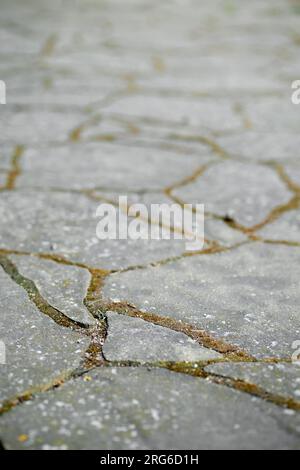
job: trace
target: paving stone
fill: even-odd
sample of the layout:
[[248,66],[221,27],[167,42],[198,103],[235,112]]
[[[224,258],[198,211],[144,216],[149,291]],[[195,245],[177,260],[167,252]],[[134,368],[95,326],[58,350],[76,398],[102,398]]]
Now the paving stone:
[[0,114],[0,124],[1,128],[0,141],[2,143],[19,144],[24,145],[37,144],[42,145],[51,142],[63,142],[68,140],[70,132],[84,120],[85,116],[81,113],[64,113],[44,110],[35,112],[21,111],[13,111],[10,109]]
[[254,129],[261,133],[268,132],[266,133],[272,132],[289,133],[293,135],[299,133],[299,111],[298,107],[292,103],[290,97],[276,99],[272,97],[268,98],[265,97],[261,100],[253,100],[245,106],[247,115]]
[[[286,165],[284,168],[287,174],[294,184],[296,184],[299,188],[300,186],[300,168],[299,164],[300,163],[296,164]],[[299,160],[297,161],[299,162]]]
[[300,395],[300,370],[299,365],[289,364],[254,364],[243,363],[239,364],[217,364],[206,367],[206,370],[214,374],[233,378],[237,380],[243,380],[249,383],[254,384],[262,388],[272,394],[295,399],[293,400],[299,401]]
[[258,235],[267,240],[284,241],[300,243],[300,214],[299,210],[293,210],[295,211],[290,211],[284,214],[278,219],[273,222],[267,225],[261,230],[257,232]]
[[215,219],[209,216],[205,216],[205,238],[209,240],[219,242],[223,246],[228,247],[247,241],[247,237],[244,233],[230,227],[225,223],[221,220]]
[[167,122],[183,123],[198,127],[200,133],[207,129],[217,128],[221,130],[233,130],[240,129],[242,125],[240,118],[234,111],[230,103],[225,100],[209,100],[198,101],[192,100],[188,101],[181,98],[171,98],[167,97],[161,98],[155,96],[151,97],[140,95],[127,97],[116,102],[105,108],[105,112],[128,116],[134,116],[138,120],[144,117],[163,120]]
[[159,153],[167,151],[180,155],[184,158],[193,155],[198,157],[211,155],[213,159],[217,157],[212,151],[210,146],[201,141],[201,137],[198,126],[191,126],[187,124],[174,124],[157,119],[142,119],[138,121],[134,118],[129,116],[109,115],[91,122],[82,132],[81,137],[82,142],[97,142],[114,141],[130,147],[146,148]]
[[21,287],[15,284],[1,268],[0,273],[1,320],[0,337],[6,347],[6,365],[0,365],[1,371],[0,402],[11,398],[35,386],[48,384],[52,380],[68,371],[72,370],[79,366],[81,357],[88,346],[89,339],[72,331],[57,325],[49,318],[45,316],[30,302],[26,293]]
[[[25,253],[11,256],[23,275],[33,280],[46,300],[74,320],[92,322],[82,302],[90,279],[87,269],[60,264],[34,256],[37,252],[63,256],[68,261],[106,269],[129,271],[107,277],[104,292],[107,299],[135,303],[140,310],[190,323],[217,338],[241,347],[259,359],[274,357],[289,360],[300,337],[299,298],[299,246],[253,242],[246,234],[231,227],[230,216],[247,228],[261,223],[275,207],[285,204],[294,196],[267,162],[279,162],[295,185],[300,186],[299,153],[299,107],[291,104],[291,83],[299,76],[300,11],[299,0],[201,1],[90,0],[1,0],[0,31],[0,79],[7,83],[7,106],[0,105],[0,250]],[[299,449],[300,413],[202,379],[157,369],[101,368],[19,405],[0,418],[0,438],[7,449],[173,449]],[[59,326],[38,311],[22,288],[17,285],[0,269],[0,299],[3,319],[0,340],[6,342],[8,363],[2,366],[0,402],[78,367],[89,339]],[[187,202],[206,204],[205,237],[229,249],[224,253],[183,257],[186,241],[98,240],[96,210],[100,203],[126,194],[130,203],[170,203],[164,188],[178,184],[174,194]],[[218,356],[177,332],[110,312],[106,354],[111,359],[150,361],[165,359],[192,360]],[[249,381],[275,394],[300,400],[296,365],[286,364],[217,364],[210,371]],[[299,210],[290,210],[256,232],[265,240],[299,242]],[[199,178],[184,186],[179,184],[206,162],[214,165]],[[10,160],[16,145],[25,145],[25,152],[17,163]],[[4,189],[9,170],[16,186]],[[228,153],[228,161],[222,160],[217,144]],[[148,230],[147,223],[141,222],[140,231]],[[91,195],[82,190],[98,188]]]
[[[92,201],[83,195],[70,193],[37,192],[25,190],[2,194],[0,200],[0,211],[1,221],[0,244],[1,248],[36,253],[47,253],[60,255],[71,261],[82,263],[95,267],[106,269],[118,269],[136,265],[145,264],[180,255],[186,251],[186,245],[184,240],[141,240],[137,241],[132,239],[124,240],[98,240],[96,232],[97,225],[101,219],[96,217],[96,211],[102,201]],[[142,224],[142,228],[147,229],[148,224]],[[112,212],[110,221],[115,219]]]
[[[204,220],[204,236],[207,241],[213,241],[218,242],[223,246],[231,246],[248,240],[247,236],[241,232],[230,227],[224,222],[206,214]],[[128,195],[128,202],[129,206],[135,204],[144,204],[151,215],[151,205],[158,204],[166,204],[169,206],[178,204],[163,193],[149,193],[144,194],[140,193],[134,193],[130,192]],[[117,204],[119,200],[119,194],[108,192],[98,191],[96,194]],[[204,244],[204,248],[208,248],[208,244]],[[194,219],[195,221],[195,214]]]
[[[90,374],[91,381],[87,382],[82,378],[65,385],[59,389],[41,396],[14,410],[2,419],[1,428],[2,441],[7,449],[123,449],[234,449],[238,448],[247,449],[299,449],[299,438],[279,425],[285,411],[241,393],[195,378],[160,370],[150,371],[140,369],[96,370]],[[29,436],[26,442],[20,443],[17,438],[21,435]],[[293,417],[289,417],[289,422],[293,422]]]
[[[79,83],[69,87],[68,86],[62,87],[56,85],[55,80],[50,76],[46,76],[39,86],[39,92],[34,88],[31,93],[28,93],[28,87],[25,88],[25,86],[11,90],[10,103],[12,105],[19,106],[24,105],[48,107],[48,109],[54,108],[56,105],[62,107],[78,108],[78,112],[93,104],[104,100],[111,91],[110,89],[105,90],[105,87],[88,87],[83,90]],[[70,130],[86,118],[83,114],[81,118],[77,118],[75,122],[70,121],[70,127],[67,127],[67,132]],[[51,119],[51,117],[46,117],[45,119]]]
[[288,202],[291,198],[292,194],[279,179],[274,171],[266,167],[248,163],[232,162],[225,162],[218,165],[214,165],[207,170],[197,181],[174,191],[174,194],[183,199],[186,203],[201,204],[205,204],[205,210],[223,216],[227,216],[231,217],[241,224],[247,227],[253,226],[263,221],[275,206]]
[[6,186],[7,178],[7,174],[5,172],[1,173],[0,171],[0,188],[2,188]]
[[48,303],[62,312],[70,318],[85,324],[91,324],[95,321],[84,306],[83,301],[86,295],[90,282],[91,275],[87,270],[73,266],[63,265],[50,260],[45,260],[32,256],[10,256],[10,258],[16,266],[19,272],[25,277],[33,281],[37,287],[40,293]]
[[198,343],[181,333],[175,332],[163,327],[153,325],[144,321],[145,320],[126,317],[113,312],[108,312],[108,336],[104,346],[104,354],[107,359],[113,361],[124,361],[128,360],[144,362],[173,361],[186,361],[190,362],[197,361],[202,361],[219,358],[221,355],[209,349],[200,347]]
[[11,156],[13,152],[13,147],[8,146],[4,145],[4,147],[2,144],[0,151],[0,169],[3,170],[9,171],[11,168]]
[[[47,150],[33,149],[27,151],[23,158],[22,163],[23,172],[18,181],[18,186],[25,187],[39,186],[43,188],[82,189],[91,189],[104,187],[111,190],[123,188],[125,196],[127,186],[133,190],[147,189],[158,190],[173,184],[179,180],[190,175],[198,168],[212,159],[209,150],[202,156],[193,155],[184,157],[165,151],[160,152],[142,148],[129,147],[115,144],[88,144],[81,145],[68,146]],[[73,161],[70,166],[70,157]]]
[[184,321],[209,331],[215,336],[245,349],[258,358],[265,357],[292,357],[292,343],[300,337],[300,321],[298,309],[299,299],[298,277],[299,273],[299,249],[292,247],[266,245],[257,243],[243,246],[227,252],[211,255],[203,255],[185,259],[156,268],[151,268],[114,275],[107,280],[104,290],[105,298],[115,297],[117,291],[119,301],[125,300],[148,312],[159,314]]
[[254,161],[265,161],[265,162],[277,160],[285,161],[291,159],[295,159],[299,158],[300,137],[298,133],[292,134],[280,132],[271,132],[267,133],[261,132],[249,132],[230,136],[224,136],[217,139],[220,146],[223,147],[230,156],[248,159]]

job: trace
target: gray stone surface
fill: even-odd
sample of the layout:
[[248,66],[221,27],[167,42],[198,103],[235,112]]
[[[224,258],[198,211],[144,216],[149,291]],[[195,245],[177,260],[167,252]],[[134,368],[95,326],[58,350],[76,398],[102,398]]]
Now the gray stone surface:
[[298,133],[285,133],[281,131],[276,133],[272,132],[260,132],[259,130],[255,132],[251,131],[245,132],[240,134],[224,136],[217,139],[219,144],[230,156],[253,161],[262,161],[266,162],[275,160],[284,162],[293,159],[299,159],[300,155],[300,137]]
[[25,291],[11,280],[5,272],[0,267],[0,286],[1,316],[0,337],[6,347],[6,365],[1,365],[0,390],[0,403],[36,386],[48,384],[54,379],[78,367],[84,352],[88,345],[89,339],[55,324],[53,320],[43,315],[29,300]]
[[[93,371],[90,375],[91,380],[86,382],[81,378],[16,409],[2,419],[1,432],[5,447],[9,449],[137,449],[262,449],[299,449],[299,437],[283,427],[284,411],[262,401],[203,380],[161,370],[151,371],[135,369]],[[28,436],[26,442],[20,443],[17,438],[22,435]]]
[[32,111],[23,111],[17,112],[10,109],[2,111],[1,107],[0,122],[1,128],[0,143],[4,144],[11,143],[19,143],[23,145],[40,145],[59,142],[63,142],[68,140],[69,135],[75,126],[84,119],[85,116],[79,113],[70,113],[66,112],[62,116],[61,112],[48,110]]
[[[299,106],[291,104],[292,82],[299,78],[300,10],[299,0],[212,0],[206,3],[195,0],[131,0],[0,0],[0,78],[7,84],[7,105],[0,105],[0,253],[8,250],[23,275],[34,281],[47,301],[74,319],[91,322],[83,303],[91,268],[119,271],[105,278],[104,300],[135,304],[143,311],[190,323],[218,340],[239,346],[258,358],[277,358],[283,364],[219,365],[229,376],[248,379],[274,393],[299,401],[297,370],[287,363],[300,336],[299,297],[299,236],[298,209],[286,204],[294,195],[270,163],[279,163],[295,186],[300,186],[299,153]],[[20,404],[0,417],[0,439],[7,448],[146,448],[213,448],[299,448],[300,416],[294,409],[273,405],[246,392],[237,392],[203,379],[148,368],[98,369],[51,392],[38,394],[33,401]],[[23,290],[0,271],[0,307],[3,319],[0,336],[8,345],[8,365],[0,366],[1,400],[46,383],[78,366],[89,340],[59,326],[39,312]],[[129,202],[150,204],[171,201],[170,184],[174,195],[188,202],[206,203],[205,249],[210,254],[187,256],[185,241],[97,240],[98,205],[127,194]],[[181,361],[213,354],[171,330],[110,313],[108,336],[104,349],[110,358],[157,360],[164,358]],[[35,256],[42,253],[63,257],[79,267],[57,264]],[[255,233],[234,227],[231,217],[248,228],[265,221],[269,223]],[[200,176],[197,170],[206,163],[213,165]],[[99,341],[94,328],[92,353]],[[16,146],[24,146],[24,154],[13,153]],[[265,219],[277,208],[278,219]],[[216,254],[216,241],[224,251]],[[263,242],[254,241],[256,233]]]
[[204,361],[221,357],[221,355],[211,350],[199,346],[199,344],[182,333],[175,332],[166,328],[150,324],[141,319],[131,318],[117,314],[113,312],[108,312],[108,336],[104,346],[104,354],[107,359],[113,361],[117,361],[128,360],[144,362],[173,361]]
[[2,188],[6,186],[7,176],[5,172],[1,173],[0,171],[0,188]]
[[251,384],[257,385],[272,394],[283,396],[287,398],[293,398],[298,401],[300,396],[300,369],[299,365],[289,364],[252,364],[242,363],[240,364],[217,364],[206,367],[206,370],[215,374],[227,377],[231,377],[238,380],[243,380]]
[[94,324],[94,319],[87,310],[83,303],[85,297],[90,283],[91,275],[87,270],[73,266],[69,266],[49,260],[40,259],[33,256],[11,256],[10,258],[16,266],[21,275],[33,281],[44,299],[50,304],[74,320],[86,324]]
[[288,165],[285,168],[287,174],[294,184],[298,186],[300,189],[300,170],[299,159],[297,163],[298,164]]
[[[19,179],[18,186],[25,187],[74,189],[83,189],[106,188],[110,190],[119,190],[126,194],[126,188],[129,187],[133,190],[158,190],[171,185],[193,173],[198,168],[211,160],[208,149],[201,158],[201,156],[188,155],[184,158],[171,152],[124,146],[115,144],[104,144],[100,146],[96,144],[88,144],[84,145],[73,145],[41,151],[40,149],[27,151],[22,161],[23,173]],[[72,165],[69,164],[72,158]]]
[[96,211],[101,201],[91,201],[85,195],[60,192],[43,193],[32,191],[18,191],[9,193],[2,193],[0,200],[0,214],[2,223],[0,235],[0,244],[1,248],[39,253],[47,253],[60,255],[71,261],[85,263],[91,266],[107,269],[118,269],[142,263],[148,263],[174,256],[181,255],[186,249],[184,240],[142,240],[138,243],[133,240],[99,240],[96,235],[96,228],[100,218],[96,218]]
[[200,201],[204,204],[207,211],[215,213],[219,215],[232,217],[241,224],[247,227],[253,226],[263,221],[275,206],[288,202],[292,196],[291,192],[284,185],[273,170],[266,167],[248,163],[232,162],[226,162],[218,165],[213,165],[195,182],[189,185],[174,191],[174,194],[182,198],[185,202],[194,204]]
[[128,272],[111,276],[107,281],[104,290],[104,296],[115,298],[117,291],[119,300],[126,300],[143,309],[181,320],[209,331],[215,336],[244,348],[256,357],[292,357],[292,343],[299,338],[300,330],[300,318],[298,309],[299,299],[299,288],[298,283],[300,254],[298,248],[267,245],[258,243],[254,245],[248,244],[236,249],[223,253],[193,257],[154,268]]
[[207,215],[206,214],[205,221],[205,238],[212,241],[218,241],[222,246],[229,247],[247,241],[247,236],[242,232],[238,230],[232,228],[221,220],[216,219]]
[[0,151],[0,167],[1,171],[9,171],[11,167],[11,156],[13,152],[13,147],[7,146],[3,146],[2,144]]
[[[268,98],[264,97],[263,100],[252,101],[246,104],[246,111],[252,126],[256,130],[264,133],[275,132],[284,132],[292,135],[292,140],[294,134],[298,135],[299,127],[299,108],[291,102],[291,99],[285,97],[277,99],[273,97]],[[294,78],[291,83],[296,79]]]
[[295,210],[286,213],[272,223],[268,224],[259,231],[258,230],[258,235],[262,237],[267,240],[280,241],[284,241],[300,243],[300,214],[299,210]]
[[234,111],[230,103],[226,101],[219,100],[217,105],[214,100],[195,102],[194,98],[189,101],[181,98],[165,98],[149,97],[141,95],[139,96],[125,98],[105,108],[106,113],[117,114],[124,116],[133,116],[138,120],[145,117],[150,118],[155,118],[159,117],[160,120],[191,125],[197,127],[202,132],[216,128],[223,130],[232,130],[241,129],[242,125],[240,117]]
[[[248,239],[246,235],[240,231],[233,229],[223,221],[210,215],[206,214],[204,220],[204,237],[207,242],[217,242],[224,247],[228,247],[245,241]],[[142,204],[146,206],[150,215],[151,213],[151,208],[153,204],[166,204],[168,205],[179,204],[175,201],[161,192],[158,193],[152,192],[144,194],[142,193],[135,193],[130,191],[128,195],[128,205],[130,206],[136,204]],[[115,193],[103,191],[97,191],[94,193],[98,196],[113,202],[113,203],[118,205],[120,193]],[[208,243],[204,243],[204,249],[208,248]],[[196,220],[194,215],[192,220]],[[155,224],[155,218],[152,223]]]

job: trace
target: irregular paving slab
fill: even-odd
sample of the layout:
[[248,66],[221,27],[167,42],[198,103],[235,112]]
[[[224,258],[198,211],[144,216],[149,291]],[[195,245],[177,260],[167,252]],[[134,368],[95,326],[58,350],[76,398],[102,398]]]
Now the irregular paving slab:
[[[99,119],[82,129],[81,138],[82,143],[91,141],[98,142],[118,142],[129,147],[144,147],[156,152],[160,152],[167,151],[181,155],[184,159],[192,155],[200,156],[211,155],[211,147],[204,142],[199,135],[199,131],[198,127],[192,127],[185,124],[164,122],[164,121],[149,119],[140,119],[137,121],[133,116],[105,115]],[[192,138],[188,138],[191,134]]]
[[117,291],[120,302],[125,300],[148,312],[152,312],[187,322],[208,331],[215,336],[245,349],[257,357],[273,356],[290,358],[292,354],[292,344],[300,335],[299,295],[300,253],[298,248],[283,246],[276,246],[257,243],[242,246],[224,253],[197,256],[154,268],[128,272],[111,276],[106,282],[103,293],[107,298],[114,297]]
[[261,387],[269,393],[282,396],[300,401],[300,369],[299,365],[289,364],[256,364],[243,363],[239,364],[217,364],[206,367],[206,370],[211,373],[227,377],[231,377],[237,380],[243,380],[247,382]]
[[205,361],[222,357],[220,354],[206,348],[200,347],[198,343],[185,335],[166,328],[150,324],[141,319],[123,316],[113,312],[108,312],[108,335],[104,347],[104,354],[107,360],[116,361],[124,361],[128,360],[144,362],[173,361],[186,361],[190,362],[197,361]]
[[279,160],[286,161],[284,160],[299,158],[300,154],[299,150],[300,146],[300,138],[299,133],[293,133],[295,134],[280,132],[258,132],[250,132],[233,135],[224,136],[217,139],[218,144],[232,157],[239,157],[255,161],[262,161],[266,162],[270,161]]
[[[110,449],[237,449],[295,449],[299,448],[299,437],[280,425],[285,411],[275,406],[236,391],[196,378],[161,370],[126,369],[99,369],[92,372],[88,382],[84,377],[68,383],[56,390],[39,396],[33,401],[18,407],[0,419],[2,441],[6,449]],[[21,443],[18,436],[26,436]],[[293,423],[293,417],[289,417],[289,422]]]
[[25,154],[22,160],[22,174],[18,181],[18,187],[62,188],[60,189],[87,189],[106,188],[112,191],[121,188],[126,196],[127,187],[133,190],[158,190],[171,185],[194,173],[199,167],[211,160],[210,152],[206,149],[203,155],[192,155],[184,157],[171,152],[113,144],[103,144],[95,144],[71,145],[64,147],[40,150],[30,149]]
[[300,243],[300,210],[294,210],[284,214],[278,219],[271,223],[267,225],[261,230],[256,233],[266,240],[281,241],[293,242]]
[[227,247],[233,246],[240,243],[244,242],[248,240],[247,236],[242,232],[238,230],[232,228],[221,220],[216,219],[207,215],[205,217],[205,238],[211,241],[215,241],[219,242],[222,246]]
[[[264,69],[264,75],[259,74],[260,69],[257,67],[258,59],[256,64],[257,70],[252,70],[246,62],[238,66],[230,56],[225,58],[223,63],[218,64],[209,57],[203,57],[202,53],[197,62],[194,59],[192,65],[190,61],[185,61],[182,57],[178,58],[177,67],[168,67],[168,74],[158,74],[138,81],[139,85],[148,90],[156,89],[158,94],[160,92],[184,94],[184,93],[198,95],[215,94],[216,98],[220,96],[225,97],[231,94],[236,95],[240,89],[240,94],[245,94],[250,89],[252,92],[263,93],[267,90],[271,90],[275,92],[284,90],[284,86],[278,79],[274,78],[274,73],[272,68]],[[187,75],[183,63],[185,62],[189,69],[189,74]],[[220,75],[223,75],[222,86],[220,89]],[[228,67],[228,73],[224,75],[224,67]],[[166,62],[168,63],[168,57]]]
[[1,173],[0,171],[0,189],[4,188],[5,186],[6,188],[7,177],[6,173]]
[[56,324],[37,309],[34,304],[29,301],[27,294],[22,287],[15,284],[0,267],[0,291],[1,313],[0,340],[6,345],[6,365],[0,365],[1,374],[0,381],[0,403],[36,386],[48,384],[53,380],[79,366],[81,358],[89,343],[89,339]]
[[198,127],[199,132],[210,129],[227,130],[234,130],[242,128],[242,123],[240,118],[234,111],[230,101],[225,99],[211,100],[200,100],[181,98],[135,95],[121,99],[105,108],[105,114],[119,114],[122,116],[134,116],[138,124],[140,118],[155,119],[167,122],[175,122]]
[[14,147],[12,146],[6,146],[1,145],[0,152],[0,170],[7,171],[9,171],[11,168],[11,159],[14,149]]
[[[277,132],[282,133],[298,134],[299,136],[299,111],[298,106],[292,103],[289,97],[280,98],[270,97],[264,97],[261,99],[253,100],[245,105],[245,109],[249,120],[254,130],[261,133]],[[295,78],[291,79],[291,84],[295,79]]]
[[21,275],[33,281],[44,299],[50,304],[62,312],[71,319],[86,324],[93,324],[95,321],[84,305],[83,301],[86,295],[90,283],[91,275],[87,270],[74,266],[70,266],[63,264],[59,264],[53,261],[41,259],[33,256],[10,256],[10,258],[17,268]]
[[[0,249],[16,250],[34,253],[47,253],[59,255],[69,260],[95,267],[107,269],[116,269],[154,262],[167,258],[180,255],[186,251],[185,240],[99,240],[96,235],[96,228],[102,217],[96,217],[96,212],[99,205],[103,200],[97,201],[91,200],[82,194],[26,191],[3,192],[0,199],[0,218],[1,222],[0,241]],[[112,212],[110,221],[115,219]]]
[[204,203],[206,211],[214,213],[223,216],[228,216],[233,218],[238,222],[246,227],[251,227],[263,221],[276,205],[287,203],[291,198],[292,194],[280,180],[276,173],[272,169],[262,166],[248,163],[232,162],[225,162],[211,167],[193,183],[174,191],[174,194],[180,197],[187,203]]
[[300,170],[299,159],[297,164],[286,165],[284,168],[288,176],[294,184],[298,186],[299,189],[300,187]]
[[1,132],[0,137],[0,143],[20,144],[25,145],[41,145],[52,142],[63,142],[68,140],[70,132],[84,120],[85,116],[81,113],[65,113],[46,110],[34,111],[14,111],[10,110],[1,112],[0,119]]
[[[244,241],[248,240],[248,237],[243,233],[232,228],[224,222],[209,215],[205,215],[204,220],[204,236],[206,241],[214,242],[218,242],[223,246],[231,246]],[[169,206],[177,205],[179,204],[163,193],[148,193],[150,194],[133,193],[128,194],[128,205],[130,206],[134,204],[142,204],[146,206],[149,214],[151,214],[151,210],[156,203],[160,205],[165,204]],[[118,204],[120,195],[115,193],[97,191],[95,194],[114,202],[116,204]],[[193,214],[193,221],[197,220],[195,214]],[[205,243],[204,249],[209,247],[208,243]],[[168,222],[167,216],[164,221]],[[155,218],[153,222],[154,224],[156,219]],[[172,218],[170,222],[173,222]]]
[[[86,110],[91,104],[99,103],[106,98],[109,94],[122,87],[123,83],[122,78],[103,76],[98,74],[98,70],[90,70],[82,64],[82,68],[79,70],[77,61],[74,65],[68,63],[68,57],[64,57],[64,62],[60,60],[47,59],[47,68],[43,70],[38,71],[26,63],[27,68],[23,71],[22,75],[23,81],[14,75],[9,78],[10,87],[14,89],[10,96],[10,105],[27,105],[44,108],[55,109],[55,105],[66,109],[71,108],[73,113],[77,114],[82,109]],[[86,119],[83,114],[75,125]],[[62,75],[58,67],[64,67],[64,74]],[[77,60],[83,59],[87,59],[85,55],[81,55]],[[92,75],[97,72],[97,79]]]

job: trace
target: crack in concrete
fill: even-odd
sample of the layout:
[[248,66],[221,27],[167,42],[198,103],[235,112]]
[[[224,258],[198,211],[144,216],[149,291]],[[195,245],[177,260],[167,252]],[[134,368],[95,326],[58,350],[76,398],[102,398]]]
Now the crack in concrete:
[[[214,360],[190,363],[188,362],[169,362],[159,361],[154,363],[133,361],[104,361],[100,364],[91,364],[85,363],[83,367],[79,367],[72,371],[68,371],[63,373],[48,383],[30,388],[17,396],[7,400],[0,406],[0,416],[3,415],[26,402],[34,400],[39,395],[59,388],[68,382],[84,376],[88,377],[88,373],[98,368],[145,368],[150,370],[161,369],[165,369],[171,372],[178,373],[209,381],[216,384],[244,393],[270,403],[279,407],[296,411],[300,411],[300,402],[293,399],[269,392],[255,384],[242,380],[233,379],[229,377],[208,372],[204,369],[209,365],[227,363],[229,359],[216,359]],[[258,360],[260,361],[250,361],[248,362],[270,363],[270,361]],[[234,362],[244,362],[244,358],[239,359]],[[286,361],[277,360],[276,363],[281,363]]]
[[0,255],[0,264],[5,272],[14,282],[25,290],[30,300],[33,302],[40,312],[49,317],[57,324],[62,327],[69,328],[73,330],[82,332],[84,330],[88,328],[88,326],[80,322],[71,319],[62,312],[57,309],[53,307],[42,297],[33,281],[21,275],[18,270],[16,266],[6,257]]
[[46,40],[41,50],[40,55],[41,58],[49,57],[49,56],[53,55],[55,49],[56,43],[57,45],[58,38],[57,34],[51,34]]
[[14,189],[15,189],[16,180],[21,173],[21,168],[20,164],[21,158],[26,148],[22,145],[16,145],[13,151],[11,158],[11,164],[10,162],[11,169],[8,171],[5,185],[2,187],[0,187],[0,191],[10,191]]

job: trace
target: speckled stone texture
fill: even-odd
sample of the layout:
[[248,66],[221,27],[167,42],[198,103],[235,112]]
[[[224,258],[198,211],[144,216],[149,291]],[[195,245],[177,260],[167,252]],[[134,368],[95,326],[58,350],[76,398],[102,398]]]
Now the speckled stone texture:
[[[155,449],[300,449],[300,146],[300,107],[291,103],[292,82],[299,80],[300,0],[212,0],[208,2],[196,0],[0,0],[0,79],[7,84],[7,103],[0,108],[0,449]],[[127,196],[129,204],[144,204],[149,211],[153,204],[205,204],[205,239],[202,249],[188,252],[185,240],[108,240],[97,239],[98,204],[112,204],[119,219],[117,229],[126,229],[126,207],[118,207],[119,196]],[[148,218],[136,215],[130,218],[143,230],[148,230]],[[163,232],[177,233],[171,223],[156,222]]]

